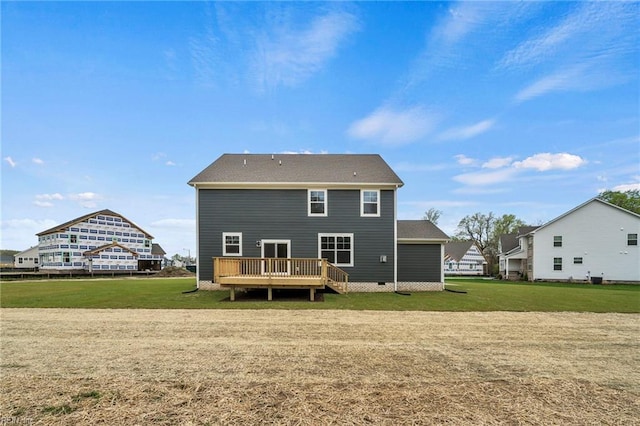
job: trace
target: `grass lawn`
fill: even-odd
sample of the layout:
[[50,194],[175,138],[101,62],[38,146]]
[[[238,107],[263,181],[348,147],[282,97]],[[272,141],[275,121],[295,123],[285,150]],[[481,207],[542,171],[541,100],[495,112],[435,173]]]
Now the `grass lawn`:
[[181,292],[195,288],[195,280],[191,278],[139,278],[131,279],[48,281],[29,282],[7,281],[0,283],[0,306],[6,308],[22,307],[55,308],[124,308],[197,309],[328,309],[422,311],[450,311],[469,312],[474,311],[607,312],[640,313],[640,286],[628,285],[598,285],[506,282],[475,279],[447,279],[447,288],[468,293],[438,292],[412,293],[408,295],[389,293],[374,293],[324,294],[324,302],[310,302],[306,300],[307,292],[301,293],[300,299],[283,298],[282,294],[275,294],[272,302],[265,301],[267,296],[229,303],[229,291],[201,291],[185,294]]

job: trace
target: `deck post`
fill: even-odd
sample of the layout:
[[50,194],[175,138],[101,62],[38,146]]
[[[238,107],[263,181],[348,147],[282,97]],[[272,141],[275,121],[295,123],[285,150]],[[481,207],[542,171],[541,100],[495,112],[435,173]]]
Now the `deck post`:
[[324,285],[325,284],[326,286],[328,276],[327,267],[327,261],[326,259],[322,259],[321,262],[321,277]]
[[235,288],[236,287],[232,286],[230,288],[230,301],[235,301]]
[[310,288],[310,301],[312,301],[312,303],[315,299],[315,288],[311,287],[313,288]]
[[268,301],[272,301],[272,287],[268,287]]

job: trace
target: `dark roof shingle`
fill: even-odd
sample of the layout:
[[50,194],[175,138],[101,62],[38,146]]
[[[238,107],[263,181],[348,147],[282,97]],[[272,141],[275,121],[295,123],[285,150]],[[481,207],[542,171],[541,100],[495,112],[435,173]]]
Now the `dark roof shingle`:
[[382,184],[402,186],[403,182],[382,158],[379,154],[372,154],[224,154],[189,181],[190,185],[218,183],[219,184],[236,184],[269,183],[278,184],[295,183],[358,184]]
[[456,260],[456,261],[460,261],[468,251],[473,243],[470,239],[469,241],[452,241],[448,242],[445,246],[445,257],[450,257]]
[[431,222],[427,220],[397,220],[397,227],[398,239],[439,240],[448,240],[449,236],[447,235],[435,225]]

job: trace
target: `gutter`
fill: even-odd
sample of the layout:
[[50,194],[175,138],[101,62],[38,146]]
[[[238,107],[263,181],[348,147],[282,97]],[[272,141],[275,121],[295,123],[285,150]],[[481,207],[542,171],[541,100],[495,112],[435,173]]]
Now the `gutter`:
[[394,190],[394,292],[398,292],[398,230],[398,221],[397,217],[398,213],[397,208],[398,205],[397,200],[397,190],[399,186],[397,184]]

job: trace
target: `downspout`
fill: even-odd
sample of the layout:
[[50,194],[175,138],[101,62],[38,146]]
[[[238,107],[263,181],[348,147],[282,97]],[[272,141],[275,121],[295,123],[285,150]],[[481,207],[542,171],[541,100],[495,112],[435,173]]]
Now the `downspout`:
[[444,268],[445,247],[446,241],[445,243],[441,243],[441,263],[440,261],[441,269],[441,281],[443,285],[443,291],[445,288],[445,279]]
[[398,251],[398,245],[397,224],[397,217],[398,213],[397,210],[398,206],[397,201],[397,193],[398,185],[396,184],[394,191],[394,292],[398,292],[398,255],[397,257]]
[[200,274],[201,268],[200,266],[201,258],[199,254],[199,239],[200,235],[199,218],[199,189],[196,183],[195,187],[196,191],[196,201],[195,205],[196,213],[196,268],[196,288],[199,289],[200,279]]

